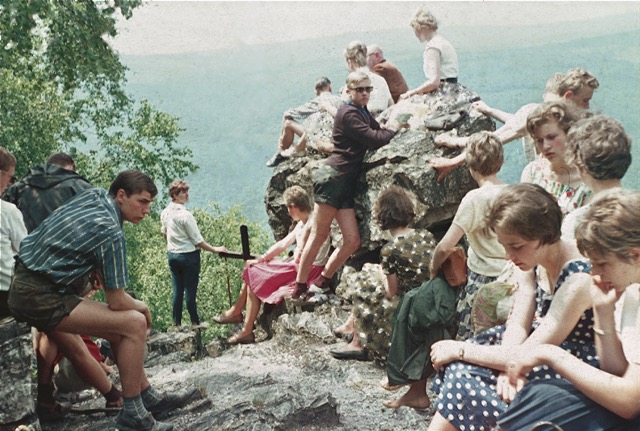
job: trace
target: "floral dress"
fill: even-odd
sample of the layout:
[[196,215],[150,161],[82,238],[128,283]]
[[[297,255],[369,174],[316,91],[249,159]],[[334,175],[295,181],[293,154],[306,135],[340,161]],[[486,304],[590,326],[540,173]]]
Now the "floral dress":
[[[446,369],[435,377],[431,389],[437,394],[436,407],[439,413],[456,428],[461,431],[489,431],[495,427],[498,417],[507,409],[507,405],[496,393],[496,384],[499,371],[474,365],[457,360],[448,365]],[[583,314],[570,334],[560,347],[592,366],[598,366],[593,333],[593,312],[589,308]],[[587,273],[591,270],[589,263],[583,260],[572,260],[565,264],[556,283],[555,292],[562,287],[566,279],[574,273]],[[482,332],[466,342],[484,345],[497,345],[501,344],[505,326],[501,325]],[[553,295],[542,290],[536,279],[536,307],[533,330],[540,324],[535,321],[545,316],[549,309]],[[558,379],[562,377],[547,365],[534,368],[527,376],[527,380],[542,379]]]
[[[395,238],[383,246],[381,250],[381,265],[365,265],[364,269],[348,279],[352,289],[350,295],[354,308],[355,321],[362,343],[373,355],[382,360],[386,360],[391,340],[392,327],[392,319],[400,301],[405,292],[419,286],[428,279],[430,274],[429,267],[437,242],[432,234],[426,230],[415,230],[408,235]],[[395,274],[398,280],[398,293],[394,298],[388,299],[385,295],[386,275]]]
[[576,188],[559,182],[551,178],[551,174],[548,162],[544,159],[539,159],[530,163],[527,167],[530,171],[530,182],[541,186],[548,192],[555,197],[561,209],[563,216],[582,206],[587,198],[591,195],[591,190],[581,182]]

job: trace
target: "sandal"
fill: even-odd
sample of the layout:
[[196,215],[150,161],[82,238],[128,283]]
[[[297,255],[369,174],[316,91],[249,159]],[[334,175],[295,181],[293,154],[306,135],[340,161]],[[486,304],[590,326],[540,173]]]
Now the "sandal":
[[255,336],[253,332],[250,333],[246,335],[242,336],[241,337],[240,333],[237,333],[231,336],[225,340],[225,343],[229,345],[246,344],[250,344],[255,343]]
[[48,422],[55,421],[63,419],[66,415],[71,409],[71,404],[64,402],[55,402],[52,404],[48,404],[38,403],[36,406],[36,412],[38,416],[40,421],[44,422]]
[[220,324],[233,324],[242,323],[243,321],[243,315],[241,314],[233,316],[228,316],[223,313],[222,313],[213,317],[213,321]]

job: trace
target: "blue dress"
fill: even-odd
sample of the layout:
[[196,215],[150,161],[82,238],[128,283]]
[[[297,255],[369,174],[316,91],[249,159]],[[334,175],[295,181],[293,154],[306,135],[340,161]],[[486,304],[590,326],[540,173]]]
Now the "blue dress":
[[[497,395],[496,384],[499,371],[474,365],[465,362],[457,361],[451,363],[446,369],[435,377],[431,389],[437,394],[436,407],[439,413],[460,431],[488,431],[495,427],[498,418],[507,408],[507,404]],[[594,366],[598,366],[593,333],[593,313],[591,309],[585,311],[568,337],[560,346],[582,360]],[[588,273],[591,266],[584,260],[572,260],[565,264],[557,281],[554,292],[558,291],[569,276],[575,273]],[[505,328],[504,324],[484,331],[466,342],[484,345],[500,345]],[[545,316],[549,309],[553,296],[541,289],[536,278],[536,309],[532,331],[538,326],[537,320]],[[527,376],[527,380],[542,379],[560,379],[560,375],[546,365],[533,369]]]

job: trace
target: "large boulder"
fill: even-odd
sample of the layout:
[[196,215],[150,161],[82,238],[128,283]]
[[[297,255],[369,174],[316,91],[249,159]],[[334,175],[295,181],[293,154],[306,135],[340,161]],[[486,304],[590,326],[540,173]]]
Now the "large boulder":
[[[433,118],[411,119],[411,128],[402,130],[384,147],[367,153],[364,159],[363,168],[356,185],[355,209],[359,223],[362,242],[361,249],[353,255],[355,260],[367,260],[370,255],[389,239],[386,232],[381,232],[372,216],[372,207],[379,192],[393,185],[400,186],[414,193],[416,205],[416,228],[426,228],[436,232],[445,230],[453,217],[461,200],[466,193],[477,186],[464,165],[454,170],[441,181],[437,181],[438,174],[427,162],[434,157],[453,157],[461,151],[435,147],[434,138],[445,130],[433,130]],[[282,194],[285,189],[293,185],[300,185],[309,192],[313,192],[311,175],[323,162],[326,155],[310,149],[307,156],[288,159],[276,168],[267,188],[265,202],[269,223],[276,239],[284,237],[293,225],[283,201]],[[489,118],[470,109],[468,105],[456,108],[462,114],[456,124],[458,136],[467,136],[482,130],[495,130],[495,123]],[[338,232],[334,225],[333,234],[335,244]]]

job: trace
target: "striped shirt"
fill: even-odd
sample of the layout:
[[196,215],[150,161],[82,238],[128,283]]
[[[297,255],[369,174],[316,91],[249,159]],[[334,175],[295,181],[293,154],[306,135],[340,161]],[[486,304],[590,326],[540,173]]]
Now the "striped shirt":
[[35,230],[25,238],[21,245],[19,259],[29,270],[43,274],[57,284],[68,285],[80,282],[94,271],[98,271],[104,283],[104,289],[125,288],[129,283],[129,279],[126,261],[126,252],[125,237],[122,228],[123,221],[120,209],[112,198],[105,190],[96,188],[87,190],[77,195],[55,211]]

